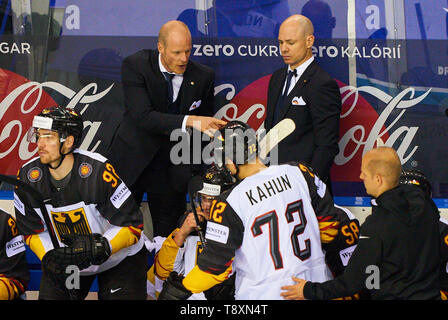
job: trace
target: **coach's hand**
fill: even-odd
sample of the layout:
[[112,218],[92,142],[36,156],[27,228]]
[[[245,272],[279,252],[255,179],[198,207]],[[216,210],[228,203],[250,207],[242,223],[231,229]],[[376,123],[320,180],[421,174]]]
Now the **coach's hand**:
[[285,286],[281,287],[282,290],[286,290],[285,292],[281,293],[281,295],[284,299],[291,300],[304,300],[305,298],[303,292],[304,287],[307,281],[292,276],[292,280],[297,283],[296,284],[289,286]]
[[191,115],[187,117],[186,127],[190,127],[202,132],[206,134],[211,137],[213,137],[214,133],[226,124],[226,122],[212,117],[199,116],[195,116]]

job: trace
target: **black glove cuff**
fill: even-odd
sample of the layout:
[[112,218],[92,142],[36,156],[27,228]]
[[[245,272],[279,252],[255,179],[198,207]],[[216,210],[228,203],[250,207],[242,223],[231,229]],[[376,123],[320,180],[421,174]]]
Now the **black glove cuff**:
[[92,237],[93,237],[92,252],[92,265],[100,265],[106,261],[109,257],[111,254],[111,250],[110,245],[107,239],[99,234],[93,234]]
[[174,271],[170,273],[170,276],[164,281],[163,288],[157,300],[185,300],[189,298],[192,294],[192,292],[185,288],[182,282],[184,278],[183,276],[176,274],[178,273]]

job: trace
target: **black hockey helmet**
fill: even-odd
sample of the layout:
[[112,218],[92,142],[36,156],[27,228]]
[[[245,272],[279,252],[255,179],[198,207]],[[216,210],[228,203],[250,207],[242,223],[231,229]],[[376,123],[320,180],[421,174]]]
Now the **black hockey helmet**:
[[219,166],[223,166],[226,158],[231,160],[236,166],[254,161],[258,153],[258,143],[255,131],[247,124],[240,121],[235,120],[229,122],[219,130],[219,134],[215,141],[215,149],[214,147],[215,160]]
[[403,169],[400,176],[399,181],[400,184],[412,184],[416,185],[422,189],[429,198],[432,194],[432,190],[431,185],[429,181],[423,173],[422,171],[415,169]]
[[226,168],[215,165],[210,165],[202,176],[203,188],[198,193],[204,194],[208,196],[217,196],[231,187],[235,182],[235,180],[230,173]]
[[80,146],[83,128],[83,122],[81,116],[73,110],[71,109],[59,106],[42,109],[41,113],[34,117],[32,126],[36,132],[37,129],[46,129],[58,132],[62,144],[70,134],[74,137],[74,144],[73,149],[74,149]]

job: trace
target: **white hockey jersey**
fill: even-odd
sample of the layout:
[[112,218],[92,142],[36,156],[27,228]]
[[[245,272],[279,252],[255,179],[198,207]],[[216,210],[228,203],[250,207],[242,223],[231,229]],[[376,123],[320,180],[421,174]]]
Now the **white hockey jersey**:
[[326,190],[326,185],[304,165],[289,165],[271,166],[261,172],[246,178],[230,190],[222,195],[212,204],[211,219],[208,223],[206,235],[207,245],[197,262],[200,270],[217,275],[224,272],[231,263],[236,274],[235,299],[266,300],[283,299],[280,295],[282,285],[293,285],[292,276],[316,282],[322,282],[333,278],[326,264],[321,239],[320,222],[330,223],[334,209],[332,198]]

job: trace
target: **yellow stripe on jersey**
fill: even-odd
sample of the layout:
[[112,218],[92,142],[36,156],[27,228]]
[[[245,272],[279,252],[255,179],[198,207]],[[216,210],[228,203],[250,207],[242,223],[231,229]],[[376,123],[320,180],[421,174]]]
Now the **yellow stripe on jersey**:
[[154,266],[153,264],[149,270],[148,269],[147,276],[147,296],[153,299],[157,300],[163,287],[164,280],[162,280],[154,274]]
[[357,293],[351,296],[349,296],[337,298],[331,299],[334,300],[359,300],[360,298],[359,294]]
[[138,242],[140,238],[142,230],[141,229],[130,226],[126,227],[122,227],[118,233],[109,241],[111,246],[111,253],[113,254],[124,248],[130,247]]
[[147,280],[151,282],[151,283],[155,285],[155,278],[154,269],[154,265],[152,265],[150,269],[147,272]]
[[35,235],[29,235],[25,236],[25,242],[36,255],[41,261],[44,255],[45,255],[46,251],[42,242],[38,234],[33,234]]
[[440,290],[441,295],[441,299],[444,300],[448,300],[448,291]]
[[321,241],[323,243],[329,243],[333,241],[338,234],[339,222],[335,221],[319,221],[319,225]]
[[163,243],[162,246],[156,255],[154,261],[154,272],[160,279],[165,280],[169,275],[172,270],[173,272],[174,264],[175,260],[179,249],[180,249],[176,244],[174,240],[174,235],[180,230],[177,227],[166,239]]
[[222,273],[218,275],[214,275],[203,271],[196,265],[187,275],[182,282],[186,289],[190,290],[193,293],[199,293],[204,291],[222,282],[228,278],[232,271],[232,264]]
[[18,289],[16,287],[13,282],[9,279],[5,277],[0,276],[0,300],[12,300],[19,295]]

